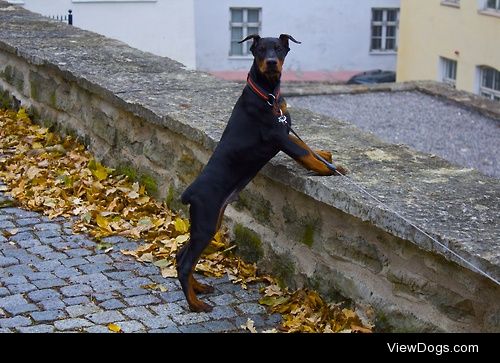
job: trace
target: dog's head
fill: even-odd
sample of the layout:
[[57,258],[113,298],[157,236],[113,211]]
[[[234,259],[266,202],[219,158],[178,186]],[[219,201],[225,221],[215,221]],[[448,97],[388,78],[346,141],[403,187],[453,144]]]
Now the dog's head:
[[282,34],[277,38],[262,38],[258,35],[253,34],[248,36],[239,42],[240,44],[253,38],[253,43],[250,49],[255,59],[259,72],[271,81],[275,81],[279,80],[282,70],[284,60],[290,49],[289,46],[289,39],[295,43],[300,44],[301,42],[297,41],[290,35],[286,34]]

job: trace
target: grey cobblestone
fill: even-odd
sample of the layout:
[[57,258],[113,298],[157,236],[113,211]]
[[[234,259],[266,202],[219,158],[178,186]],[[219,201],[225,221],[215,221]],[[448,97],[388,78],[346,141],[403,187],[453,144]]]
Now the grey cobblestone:
[[112,266],[108,264],[102,263],[90,263],[86,264],[83,264],[78,266],[79,270],[86,274],[90,274],[102,272],[107,271],[112,269]]
[[21,316],[16,316],[16,317],[0,319],[0,328],[14,328],[27,326],[31,325],[31,321],[29,318]]
[[46,230],[36,231],[35,234],[41,239],[46,238],[50,238],[59,236],[61,234],[60,230],[53,229],[50,229]]
[[43,322],[52,321],[66,317],[65,313],[60,310],[49,310],[47,311],[33,312],[30,314],[32,318],[35,322]]
[[122,288],[124,289],[120,289],[119,292],[124,297],[133,297],[135,296],[148,294],[149,292],[148,290],[140,288]]
[[160,303],[160,299],[154,296],[150,295],[139,295],[141,296],[137,296],[126,298],[124,299],[126,303],[130,306],[138,306],[145,305],[156,304]]
[[124,317],[121,313],[117,311],[112,310],[110,311],[95,313],[87,316],[87,318],[95,323],[99,324],[103,324],[114,323],[118,321],[120,321],[124,319]]
[[231,294],[224,294],[222,295],[214,296],[209,299],[212,302],[216,305],[229,305],[233,303],[238,302],[238,299],[236,298]]
[[50,272],[37,272],[29,275],[28,278],[32,281],[41,280],[54,279],[56,276]]
[[165,328],[149,330],[149,333],[180,333],[181,331],[174,325],[175,326],[170,326]]
[[93,324],[89,321],[85,319],[79,318],[72,318],[74,319],[69,319],[54,321],[54,325],[56,329],[65,331],[68,330],[73,330],[92,326]]
[[0,257],[0,267],[4,267],[14,265],[19,263],[19,262],[16,258],[10,257]]
[[78,276],[82,273],[75,268],[71,267],[61,267],[56,269],[52,272],[58,277],[61,278],[68,278]]
[[24,293],[35,290],[37,287],[34,285],[30,283],[24,283],[26,284],[9,285],[8,287],[9,291],[13,294],[22,293]]
[[192,324],[190,325],[183,325],[179,326],[179,330],[183,333],[210,333],[210,330],[203,325],[201,324]]
[[53,299],[39,301],[41,302],[39,303],[45,310],[49,310],[60,309],[64,308],[66,305],[63,301],[57,298],[53,298]]
[[180,324],[183,325],[187,325],[197,323],[205,322],[209,320],[209,316],[205,313],[184,313],[186,314],[172,316],[172,318],[175,322]]
[[51,252],[47,253],[41,254],[41,257],[45,260],[60,260],[67,259],[68,257],[67,255],[61,252]]
[[[50,220],[45,216],[16,208],[0,208],[0,224],[19,229],[16,234],[7,238],[0,234],[0,332],[14,332],[41,333],[63,331],[110,333],[107,324],[115,323],[125,332],[157,332],[161,333],[196,332],[218,332],[241,331],[240,325],[246,323],[248,316],[254,321],[256,326],[264,328],[274,326],[282,319],[278,313],[270,315],[256,303],[260,296],[257,287],[251,287],[246,291],[228,281],[227,276],[219,279],[196,276],[201,281],[214,286],[217,292],[201,298],[215,307],[211,313],[194,313],[190,312],[177,279],[166,279],[162,277],[159,269],[151,264],[138,263],[134,259],[119,252],[119,248],[136,248],[137,242],[121,237],[112,237],[104,239],[114,244],[115,250],[107,254],[95,250],[95,243],[84,235],[73,235],[70,223],[63,219]],[[152,283],[161,284],[167,288],[166,292],[154,291],[140,287]]]
[[105,264],[112,263],[113,261],[110,257],[104,254],[101,254],[97,255],[87,256],[86,258],[90,263],[95,264]]
[[44,245],[38,245],[34,247],[28,249],[28,252],[35,254],[43,254],[51,252],[53,252],[53,250],[50,246]]
[[177,325],[172,321],[172,320],[166,317],[152,317],[154,318],[149,318],[141,321],[143,324],[149,328],[153,329],[164,328]]
[[13,266],[6,267],[5,270],[8,273],[15,276],[19,275],[24,276],[29,275],[34,272],[32,268],[28,265],[11,265]]
[[97,293],[93,295],[93,300],[97,301],[98,302],[102,302],[108,300],[113,299],[118,296],[118,294],[114,292],[106,292],[102,293]]
[[34,265],[34,266],[38,271],[43,272],[50,272],[55,270],[60,267],[61,267],[61,263],[59,261],[55,260],[49,260],[51,261],[46,261],[35,264]]
[[57,291],[53,289],[44,289],[40,290],[34,291],[28,294],[28,298],[32,300],[33,301],[38,302],[46,300],[56,299],[56,298],[60,297],[61,294]]
[[0,223],[0,229],[4,230],[8,229],[12,229],[16,227],[11,221],[7,220],[1,220]]
[[62,295],[63,294],[68,297],[72,297],[84,295],[89,294],[92,292],[92,288],[88,285],[82,284],[78,284],[74,285],[68,286],[61,288]]
[[78,257],[82,257],[87,256],[92,254],[92,251],[89,250],[84,248],[79,248],[75,249],[71,249],[67,251],[66,252],[66,253],[68,256],[77,258]]
[[116,324],[121,328],[124,333],[131,333],[144,331],[145,329],[144,325],[137,321],[131,320],[133,321],[127,321],[117,322]]
[[215,319],[222,319],[226,318],[227,319],[232,318],[238,315],[237,313],[232,307],[228,306],[215,306],[212,312],[208,313],[208,317]]
[[42,324],[41,325],[37,325],[26,327],[21,327],[18,329],[20,333],[50,333],[54,332],[54,326]]
[[161,316],[171,316],[181,314],[185,312],[185,311],[182,307],[177,304],[173,303],[166,303],[168,304],[164,304],[156,306],[151,307],[152,310],[157,314]]
[[63,302],[68,306],[82,304],[86,304],[90,301],[88,297],[84,296],[75,296],[77,297],[72,297],[64,299]]
[[216,321],[210,321],[202,324],[204,328],[208,329],[210,332],[214,332],[216,333],[233,331],[237,330],[236,326],[232,323],[226,320],[218,320]]
[[10,237],[10,240],[13,241],[17,242],[27,240],[32,240],[36,241],[34,234],[30,232],[21,232],[23,233],[18,233]]
[[142,265],[144,266],[141,266],[137,269],[136,270],[137,275],[142,276],[148,276],[152,275],[157,274],[159,273],[159,269],[155,266],[151,265],[150,266],[146,265]]
[[99,312],[103,311],[97,306],[93,304],[88,304],[90,305],[79,305],[67,306],[66,311],[71,318],[74,318]]
[[142,287],[140,286],[151,284],[152,282],[151,280],[145,277],[138,277],[133,279],[127,280],[126,279],[123,283],[126,287],[135,288]]
[[38,239],[32,238],[27,238],[25,239],[24,239],[17,241],[17,243],[20,247],[29,249],[30,248],[34,248],[38,246],[40,246],[40,242]]
[[123,313],[129,317],[136,320],[141,320],[151,319],[155,317],[146,307],[142,306],[137,306],[139,307],[134,307],[123,309]]
[[37,305],[27,303],[29,304],[19,304],[6,306],[4,309],[13,315],[17,315],[28,312],[37,311],[38,309]]
[[83,258],[79,257],[75,257],[77,258],[70,258],[66,260],[61,261],[64,266],[68,267],[72,267],[81,265],[86,264],[89,262]]
[[165,302],[174,302],[185,299],[184,298],[184,295],[182,291],[173,291],[169,292],[161,293],[160,296]]
[[256,303],[245,303],[238,305],[238,309],[244,313],[247,314],[261,314],[266,312],[265,308],[262,306]]
[[38,218],[22,218],[16,220],[16,224],[19,226],[23,226],[32,225],[40,223],[40,219]]
[[87,328],[85,328],[85,331],[89,333],[112,333],[108,328],[107,326],[99,325],[94,325]]
[[11,295],[6,297],[0,298],[0,307],[6,308],[7,307],[13,305],[17,305],[26,304],[27,302],[25,298],[20,294],[14,294],[16,295]]
[[113,310],[120,309],[125,307],[127,306],[120,301],[120,300],[115,299],[111,299],[105,301],[100,304],[101,307],[106,310]]
[[0,279],[1,282],[6,285],[12,285],[26,283],[29,281],[23,276],[10,276],[12,277],[7,277]]
[[93,288],[96,293],[103,293],[111,291],[115,291],[120,289],[124,287],[123,286],[120,282],[116,281],[101,281],[97,282],[91,284]]
[[131,271],[125,271],[123,272],[105,272],[104,274],[110,278],[115,280],[119,280],[121,281],[131,279],[135,276],[134,275]]
[[67,284],[64,280],[57,278],[50,278],[52,279],[48,279],[33,281],[33,284],[42,289],[46,288],[59,287],[64,286]]

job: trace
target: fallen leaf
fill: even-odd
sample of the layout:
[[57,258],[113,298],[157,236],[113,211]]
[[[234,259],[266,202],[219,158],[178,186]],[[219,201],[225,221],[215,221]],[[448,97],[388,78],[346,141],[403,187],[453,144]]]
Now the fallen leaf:
[[107,326],[110,331],[117,333],[122,332],[122,330],[120,326],[116,324],[112,323],[109,323],[111,324],[107,324],[109,325]]
[[254,321],[248,318],[246,324],[241,325],[241,328],[250,331],[252,333],[257,333],[257,329],[256,331],[254,324]]
[[175,268],[163,268],[162,267],[161,272],[162,277],[167,278],[173,277],[177,277],[177,272]]
[[168,291],[168,288],[165,286],[161,284],[154,283],[150,283],[152,284],[142,285],[141,288],[153,290],[157,290],[161,292],[165,292]]

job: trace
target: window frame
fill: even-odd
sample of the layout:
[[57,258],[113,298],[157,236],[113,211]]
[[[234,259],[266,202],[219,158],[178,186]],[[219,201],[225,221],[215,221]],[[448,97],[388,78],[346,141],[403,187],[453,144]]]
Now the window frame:
[[[457,73],[458,67],[458,62],[455,60],[448,58],[444,57],[440,57],[441,76],[441,80],[440,81],[451,86],[451,87],[456,88]],[[451,76],[450,78],[450,74],[451,72]]]
[[[487,11],[500,11],[500,0],[485,0],[484,6],[484,10]],[[493,1],[495,2],[493,6],[489,6],[489,2],[491,1]]]
[[[237,41],[232,39],[232,32],[233,28],[242,28],[242,40],[249,35],[248,28],[257,28],[258,32],[257,34],[261,34],[262,22],[262,7],[229,7],[229,36],[230,40],[229,45],[229,58],[234,59],[247,59],[252,58],[252,53],[250,52],[251,42],[242,45],[242,54],[232,54],[232,44]],[[248,22],[248,14],[249,10],[258,10],[258,22]],[[233,15],[233,10],[242,10],[242,22],[233,22],[232,13]]]
[[[492,100],[500,101],[500,71],[492,67],[486,66],[479,66],[479,95],[486,97]],[[485,76],[484,72],[487,70],[491,70],[494,72],[492,82],[494,88],[496,83],[499,85],[497,89],[488,87],[484,85]]]
[[[400,8],[381,8],[375,7],[371,9],[370,32],[370,54],[397,54],[398,49],[399,45],[399,32],[400,12]],[[387,26],[395,26],[395,37],[387,37]],[[396,11],[396,21],[388,21],[388,11]],[[374,21],[374,15],[377,10],[382,12],[382,21]],[[380,38],[381,44],[381,48],[373,48],[373,42],[374,38]],[[381,26],[381,36],[374,36],[374,26]],[[394,38],[394,49],[387,49],[387,40]]]
[[460,0],[442,0],[441,3],[441,5],[446,6],[457,8],[460,8]]
[[158,0],[71,0],[72,3],[154,3],[158,2]]

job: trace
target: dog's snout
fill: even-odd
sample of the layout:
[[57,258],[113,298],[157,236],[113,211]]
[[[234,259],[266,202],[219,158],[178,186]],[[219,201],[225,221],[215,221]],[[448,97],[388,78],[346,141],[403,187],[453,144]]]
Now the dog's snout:
[[266,62],[267,66],[275,67],[278,63],[278,60],[275,58],[270,58],[266,59]]

